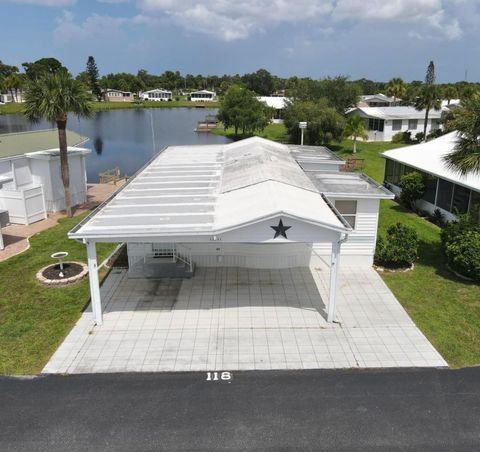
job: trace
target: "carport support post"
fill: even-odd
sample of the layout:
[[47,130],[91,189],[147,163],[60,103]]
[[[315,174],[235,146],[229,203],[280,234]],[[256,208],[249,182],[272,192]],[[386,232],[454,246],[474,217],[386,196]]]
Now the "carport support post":
[[88,263],[89,277],[91,300],[92,309],[95,321],[97,325],[102,325],[103,321],[102,314],[102,310],[100,294],[100,289],[99,282],[97,261],[96,250],[96,246],[95,242],[86,241]]
[[337,282],[338,267],[341,242],[339,241],[334,241],[332,244],[332,250],[330,272],[329,302],[328,307],[328,314],[327,321],[330,323],[334,321],[335,317],[336,302]]

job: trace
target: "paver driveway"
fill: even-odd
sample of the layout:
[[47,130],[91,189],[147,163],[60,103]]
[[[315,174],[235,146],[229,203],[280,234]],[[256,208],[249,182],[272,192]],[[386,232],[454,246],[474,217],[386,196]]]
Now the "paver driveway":
[[166,279],[162,280],[129,279],[124,270],[113,270],[102,287],[102,299],[105,307],[104,323],[101,327],[94,326],[90,309],[85,312],[44,369],[43,373],[78,373],[103,372],[275,369],[398,367],[415,367],[444,366],[448,365],[414,324],[377,273],[372,268],[340,267],[337,323],[327,324],[324,300],[328,300],[329,268],[318,258],[313,258],[311,267],[282,270],[266,270],[235,268],[197,268],[194,278],[185,280]]

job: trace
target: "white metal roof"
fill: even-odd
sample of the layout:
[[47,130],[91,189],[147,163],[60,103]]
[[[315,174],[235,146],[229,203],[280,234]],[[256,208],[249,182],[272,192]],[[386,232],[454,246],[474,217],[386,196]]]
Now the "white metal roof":
[[152,93],[172,93],[172,91],[156,88],[158,89],[153,89],[146,91],[145,91],[141,94]]
[[[59,148],[50,149],[39,151],[32,152],[24,154],[27,156],[34,159],[54,159],[60,157],[60,152]],[[69,156],[80,155],[86,155],[92,152],[90,149],[77,147],[68,146],[67,151]]]
[[443,157],[453,151],[456,143],[457,136],[457,132],[451,132],[433,140],[421,144],[394,149],[383,153],[385,157],[426,172],[441,178],[464,186],[475,190],[480,191],[480,175],[470,174],[462,176],[458,173],[451,170],[443,161]]
[[[353,113],[358,112],[364,116],[367,117],[383,119],[424,119],[425,115],[425,110],[418,111],[414,107],[406,106],[391,106],[389,107],[358,107],[349,111],[349,113]],[[431,109],[429,113],[429,119],[437,119],[441,117],[442,112]]]
[[216,95],[216,93],[212,91],[206,90],[197,90],[199,91],[194,91],[190,93],[191,95],[194,94],[209,94]]
[[310,171],[306,173],[318,190],[329,197],[336,198],[341,198],[358,199],[362,198],[375,199],[394,199],[394,194],[367,176],[356,172],[322,171]]
[[275,109],[278,110],[284,109],[287,105],[290,100],[290,99],[286,97],[264,96],[260,96],[256,98],[262,102],[264,102],[267,106]]
[[[378,99],[385,102],[394,102],[394,98],[392,97],[386,96],[386,95],[382,93],[378,93],[376,94],[364,95],[360,96],[361,100],[366,101],[376,99]],[[401,100],[397,98],[396,101],[397,101]]]
[[[161,153],[108,202],[72,231],[69,237],[98,239],[110,237],[124,238],[181,236],[190,238],[216,235],[279,215],[286,215],[321,227],[339,232],[348,232],[349,228],[329,205],[290,154],[288,146],[255,137],[225,145],[179,146],[168,147]],[[255,243],[255,236],[250,240]]]

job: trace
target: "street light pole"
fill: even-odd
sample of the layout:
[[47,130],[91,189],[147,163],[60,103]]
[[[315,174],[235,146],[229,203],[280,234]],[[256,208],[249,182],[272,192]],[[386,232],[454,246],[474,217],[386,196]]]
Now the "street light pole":
[[304,139],[304,129],[308,128],[307,127],[307,122],[299,122],[299,127],[301,131],[301,143],[300,143],[303,147]]

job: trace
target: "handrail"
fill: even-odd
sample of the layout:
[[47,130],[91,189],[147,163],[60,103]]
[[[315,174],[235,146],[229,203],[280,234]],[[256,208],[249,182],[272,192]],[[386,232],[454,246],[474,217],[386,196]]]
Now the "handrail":
[[194,271],[193,270],[193,264],[191,254],[191,249],[183,245],[177,243],[177,244],[174,245],[174,254],[176,258],[177,258],[189,266],[190,272]]

